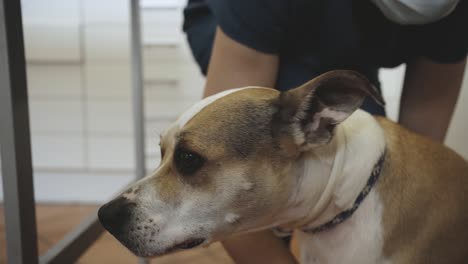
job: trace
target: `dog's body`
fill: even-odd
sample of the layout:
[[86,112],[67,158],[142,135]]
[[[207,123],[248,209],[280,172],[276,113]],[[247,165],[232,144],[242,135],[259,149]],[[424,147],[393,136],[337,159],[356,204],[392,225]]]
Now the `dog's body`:
[[[205,99],[185,113],[162,137],[162,162],[157,170],[101,209],[99,213],[100,220],[108,230],[135,253],[144,256],[154,256],[179,248],[189,248],[223,239],[230,235],[280,226],[295,229],[302,263],[412,263],[466,263],[468,256],[468,163],[448,148],[416,135],[383,118],[375,118],[360,110],[356,111],[366,94],[379,99],[366,80],[353,72],[339,71],[323,75],[295,90],[282,94],[272,89],[253,87],[228,91]],[[329,229],[313,234],[301,231],[323,225],[340,213],[354,206],[356,198],[361,194],[376,164],[383,155],[383,167],[377,182],[353,214],[343,222]]]
[[[362,129],[375,136],[381,130],[383,137],[378,139],[385,142],[386,156],[384,169],[377,184],[356,211],[349,219],[330,230],[313,234],[304,233],[299,231],[295,233],[299,243],[301,263],[381,263],[385,264],[396,263],[400,264],[453,263],[467,263],[468,259],[468,179],[468,164],[452,151],[445,147],[413,133],[384,118],[376,118],[357,112],[341,125],[345,130],[349,130],[348,139],[353,140],[356,130],[366,134]],[[357,148],[360,145],[366,147],[358,151],[351,150],[345,161],[350,167],[365,161],[361,160],[361,152],[370,153],[367,148],[374,138],[359,137],[354,144]],[[353,194],[356,195],[362,188],[362,182]],[[370,160],[377,160],[377,155]],[[370,175],[363,172],[361,176]],[[369,125],[373,123],[377,126]],[[340,196],[339,191],[336,196]]]

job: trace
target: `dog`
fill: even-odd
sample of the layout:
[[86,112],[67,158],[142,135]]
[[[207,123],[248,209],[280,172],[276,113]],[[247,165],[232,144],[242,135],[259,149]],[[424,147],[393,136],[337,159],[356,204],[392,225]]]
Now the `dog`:
[[367,79],[354,71],[337,70],[325,73],[297,88],[284,92],[262,87],[250,87],[228,90],[203,99],[181,115],[161,136],[161,162],[158,168],[148,176],[137,182],[98,211],[99,220],[107,230],[136,255],[150,257],[220,241],[232,235],[269,229],[282,233],[293,231],[298,245],[300,263],[380,263],[391,264],[468,263],[468,162],[448,148],[409,131],[382,117],[375,117],[358,109],[367,95],[383,105],[383,99]]

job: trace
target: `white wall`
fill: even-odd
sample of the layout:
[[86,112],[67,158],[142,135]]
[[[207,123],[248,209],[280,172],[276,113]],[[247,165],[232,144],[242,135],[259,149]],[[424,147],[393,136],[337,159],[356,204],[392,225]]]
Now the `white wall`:
[[406,68],[405,64],[393,69],[384,69],[380,70],[379,74],[379,78],[381,83],[383,96],[386,103],[386,109],[388,118],[394,121],[398,120],[399,109],[401,93],[404,79],[404,73]]
[[468,66],[465,70],[465,75],[463,84],[454,115],[453,116],[452,120],[445,143],[460,154],[466,159],[468,160],[468,101]]

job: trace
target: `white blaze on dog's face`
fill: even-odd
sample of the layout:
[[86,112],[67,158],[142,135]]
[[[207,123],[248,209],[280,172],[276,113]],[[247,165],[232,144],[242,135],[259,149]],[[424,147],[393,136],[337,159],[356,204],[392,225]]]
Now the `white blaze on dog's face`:
[[[303,94],[306,89],[313,93],[312,87],[298,88],[296,92],[283,94],[273,89],[250,87],[229,91],[207,98],[190,109],[162,135],[161,144],[162,161],[159,167],[150,175],[138,182],[122,195],[101,208],[99,215],[101,222],[112,234],[137,255],[144,256],[155,256],[177,249],[184,249],[226,238],[231,234],[271,227],[280,214],[285,211],[295,182],[287,177],[294,177],[295,162],[307,144],[323,143],[331,139],[333,127],[330,123],[337,124],[333,113],[338,113],[337,118],[343,119],[344,108],[330,109]],[[308,113],[310,108],[297,99],[313,105],[317,113]],[[310,122],[304,122],[305,116],[311,116]],[[312,131],[299,131],[306,128]]]

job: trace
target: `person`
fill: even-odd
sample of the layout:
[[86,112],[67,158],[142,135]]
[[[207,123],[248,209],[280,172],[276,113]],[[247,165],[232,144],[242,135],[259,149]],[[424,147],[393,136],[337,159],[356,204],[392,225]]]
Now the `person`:
[[[406,62],[406,69],[400,106],[399,123],[416,132],[442,142],[447,131],[463,79],[468,43],[468,2],[453,0],[325,0],[189,0],[184,12],[183,28],[195,59],[203,74],[207,75],[204,96],[208,96],[226,89],[254,85],[270,87],[283,91],[296,87],[322,73],[334,69],[352,69],[364,74],[380,91],[378,72],[380,68],[397,66]],[[294,259],[280,239],[274,237],[269,230],[227,239],[223,244],[236,263],[295,263]],[[372,114],[385,115],[385,109],[368,98],[361,107]]]

